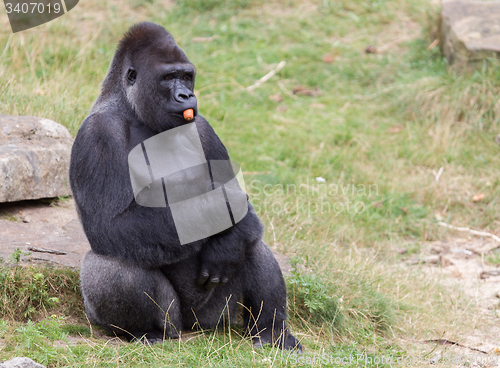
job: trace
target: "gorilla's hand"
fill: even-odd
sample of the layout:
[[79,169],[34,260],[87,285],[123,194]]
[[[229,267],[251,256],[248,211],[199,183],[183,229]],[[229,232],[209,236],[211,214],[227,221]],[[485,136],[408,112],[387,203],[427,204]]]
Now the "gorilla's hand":
[[245,258],[245,254],[249,252],[252,247],[261,242],[262,238],[263,228],[262,224],[256,215],[251,205],[247,202],[248,208],[248,212],[242,220],[230,228],[222,232],[211,237],[209,241],[204,244],[202,249],[199,254],[201,267],[198,280],[198,284],[205,289],[209,290],[220,284],[224,284],[228,282],[231,277]]
[[243,244],[239,241],[230,233],[226,233],[217,235],[211,238],[211,241],[206,243],[200,253],[200,261],[201,265],[200,274],[198,279],[198,283],[203,289],[210,290],[220,284],[224,284],[228,282],[230,278],[236,270],[239,264],[243,261],[244,253]]

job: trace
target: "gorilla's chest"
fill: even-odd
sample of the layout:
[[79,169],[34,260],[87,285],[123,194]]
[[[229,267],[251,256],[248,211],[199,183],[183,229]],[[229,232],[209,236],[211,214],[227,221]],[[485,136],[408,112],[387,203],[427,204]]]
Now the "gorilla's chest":
[[187,243],[209,237],[229,228],[242,219],[248,211],[246,194],[239,185],[234,168],[229,160],[213,160],[207,161],[195,123],[190,123],[185,125],[166,131],[149,138],[132,148],[128,157],[129,169],[132,188],[136,202],[144,207],[170,207],[181,243]]

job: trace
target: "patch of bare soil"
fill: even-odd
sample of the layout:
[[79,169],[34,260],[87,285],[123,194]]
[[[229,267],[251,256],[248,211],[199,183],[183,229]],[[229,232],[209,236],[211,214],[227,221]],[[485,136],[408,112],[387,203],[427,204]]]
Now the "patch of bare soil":
[[90,248],[90,247],[77,216],[73,199],[59,201],[55,200],[26,201],[0,204],[0,256],[5,260],[18,248],[25,252],[31,252],[30,256],[22,257],[22,262],[42,264],[46,263],[63,265],[73,267],[79,267],[83,256]]
[[451,338],[446,336],[435,343],[441,347],[437,351],[443,346],[451,347],[456,354],[475,354],[497,358],[475,366],[494,367],[500,365],[500,267],[487,261],[493,249],[500,245],[488,238],[475,238],[463,239],[459,238],[448,241],[437,241],[426,244],[422,250],[423,256],[411,258],[406,261],[411,267],[421,267],[426,274],[437,280],[452,294],[457,292],[465,294],[471,301],[463,315],[463,319],[470,321],[470,330],[462,331]]

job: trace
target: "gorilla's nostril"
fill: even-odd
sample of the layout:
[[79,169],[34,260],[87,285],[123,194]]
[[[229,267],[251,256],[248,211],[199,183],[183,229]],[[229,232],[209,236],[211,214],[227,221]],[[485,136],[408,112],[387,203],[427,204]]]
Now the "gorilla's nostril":
[[194,94],[190,91],[184,90],[186,91],[177,91],[175,94],[175,100],[181,103],[183,103],[190,100],[190,99],[194,98]]

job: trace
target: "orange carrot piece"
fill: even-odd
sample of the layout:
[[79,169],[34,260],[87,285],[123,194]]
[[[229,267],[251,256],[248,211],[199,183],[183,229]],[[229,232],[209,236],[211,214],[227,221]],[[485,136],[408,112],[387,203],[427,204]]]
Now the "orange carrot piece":
[[188,109],[183,112],[184,119],[187,121],[191,121],[192,120],[194,116],[194,112],[193,109]]

